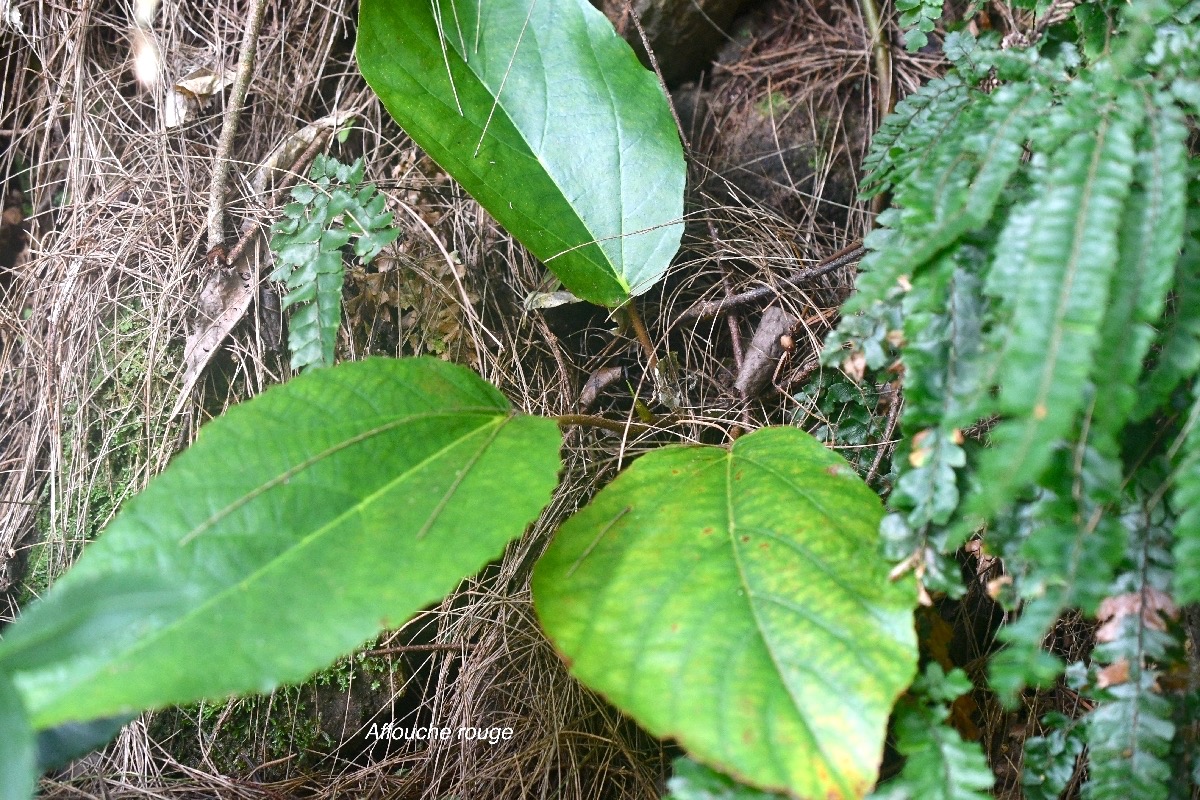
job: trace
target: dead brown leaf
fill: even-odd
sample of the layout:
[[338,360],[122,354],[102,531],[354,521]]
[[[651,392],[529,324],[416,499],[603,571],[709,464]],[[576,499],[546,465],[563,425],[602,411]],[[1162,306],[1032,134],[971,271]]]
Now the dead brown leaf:
[[1164,631],[1166,626],[1163,618],[1178,619],[1179,611],[1172,598],[1160,590],[1148,587],[1145,591],[1111,596],[1104,599],[1099,606],[1097,617],[1102,624],[1096,631],[1096,641],[1102,643],[1112,642],[1119,637],[1122,621],[1126,618],[1137,614],[1141,615],[1141,624],[1150,630]]

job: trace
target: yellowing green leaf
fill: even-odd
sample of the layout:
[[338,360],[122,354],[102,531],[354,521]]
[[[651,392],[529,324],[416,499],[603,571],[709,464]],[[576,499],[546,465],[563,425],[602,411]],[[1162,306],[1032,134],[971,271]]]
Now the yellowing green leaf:
[[877,530],[882,511],[878,499],[842,459],[797,428],[768,428],[740,438],[732,447],[668,447],[641,457],[564,526],[534,572],[535,605],[541,622],[580,680],[599,691],[653,733],[678,739],[693,757],[758,787],[809,797],[862,797],[875,783],[890,709],[915,674],[916,656],[911,584],[888,583],[889,566],[877,553]]

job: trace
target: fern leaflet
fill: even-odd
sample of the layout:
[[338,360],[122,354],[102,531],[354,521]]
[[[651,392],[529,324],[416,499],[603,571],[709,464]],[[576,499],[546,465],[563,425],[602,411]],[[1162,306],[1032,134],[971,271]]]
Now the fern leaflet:
[[340,321],[344,266],[342,250],[353,240],[353,249],[364,265],[370,263],[384,247],[396,240],[400,232],[392,223],[392,213],[385,210],[386,198],[370,185],[360,186],[365,170],[362,158],[347,166],[323,155],[314,160],[307,184],[298,185],[292,191],[293,201],[283,209],[284,219],[272,226],[271,249],[276,252],[277,265],[271,279],[284,282],[287,292],[280,303],[284,310],[295,307],[290,315],[288,343],[293,370],[304,370],[333,364]]

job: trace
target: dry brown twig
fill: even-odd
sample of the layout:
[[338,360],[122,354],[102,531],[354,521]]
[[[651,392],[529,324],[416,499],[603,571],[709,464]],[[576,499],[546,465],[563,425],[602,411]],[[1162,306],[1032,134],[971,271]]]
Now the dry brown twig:
[[[686,310],[677,317],[673,324],[695,320],[709,319],[780,295],[776,286],[763,286],[758,288],[718,300],[699,303]],[[795,285],[826,275],[861,259],[865,251],[861,244],[857,242],[820,261],[813,267],[797,271],[780,279],[785,283]]]
[[218,261],[221,267],[228,263],[224,250],[225,202],[226,186],[234,140],[236,136],[257,53],[257,46],[265,12],[266,0],[251,0],[247,26],[241,48],[237,72],[226,107],[220,137],[215,155],[210,192],[210,203],[207,221],[208,239],[208,257],[210,262]]

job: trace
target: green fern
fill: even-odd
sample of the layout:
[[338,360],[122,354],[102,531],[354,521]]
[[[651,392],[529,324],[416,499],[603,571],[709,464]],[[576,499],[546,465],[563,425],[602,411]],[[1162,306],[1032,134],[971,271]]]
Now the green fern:
[[969,90],[970,85],[954,72],[943,78],[934,79],[898,103],[894,113],[885,119],[871,141],[870,149],[861,166],[867,174],[863,195],[866,200],[888,190],[906,178],[920,162],[921,158],[938,139],[971,99]]
[[1118,450],[1116,438],[1138,402],[1137,384],[1144,359],[1155,337],[1154,325],[1161,316],[1173,279],[1174,269],[1183,240],[1187,189],[1187,131],[1181,110],[1162,94],[1142,97],[1147,121],[1139,142],[1134,185],[1119,232],[1118,262],[1110,292],[1109,308],[1101,334],[1093,383],[1105,386],[1107,402],[1097,405],[1095,423],[1105,438],[1104,449],[1115,456]]
[[[900,103],[872,143],[864,196],[889,193],[892,205],[877,217],[855,295],[823,351],[827,363],[887,370],[901,377],[905,402],[891,494],[880,532],[887,553],[916,571],[924,586],[954,595],[964,591],[954,554],[967,537],[982,531],[987,552],[1001,558],[1007,582],[991,587],[1011,616],[997,637],[1004,647],[989,660],[989,687],[1010,705],[1027,686],[1051,686],[1063,677],[1064,660],[1043,648],[1048,633],[1068,611],[1101,616],[1116,595],[1153,590],[1177,603],[1200,602],[1200,165],[1188,159],[1200,113],[1200,11],[1180,0],[1137,0],[1085,9],[1047,29],[1029,49],[1001,48],[997,38],[952,34],[944,44],[954,69]],[[1156,676],[1181,657],[1165,633],[1145,624],[1097,647],[1097,665],[1135,664],[1130,681],[1089,685],[1096,707],[1084,725],[1058,717],[1032,748],[1031,796],[1054,796],[1071,775],[1080,752],[1091,752],[1089,796],[1166,796],[1145,788],[1191,772],[1172,733],[1183,700],[1157,686]],[[910,757],[906,773],[936,769]],[[1120,759],[1131,747],[1140,760]]]
[[1022,789],[1026,800],[1057,800],[1065,790],[1074,775],[1085,744],[1081,726],[1061,713],[1052,712],[1043,718],[1043,723],[1048,729],[1046,735],[1026,739],[1022,777]]
[[972,683],[960,669],[945,674],[940,666],[933,662],[913,687],[914,697],[900,701],[895,717],[896,747],[907,759],[899,775],[882,785],[868,800],[990,800],[994,779],[983,753],[977,744],[965,742],[958,732],[945,723],[951,703],[959,696],[972,690]]
[[[1182,255],[1174,265],[1174,314],[1166,320],[1166,330],[1159,338],[1159,351],[1155,367],[1142,379],[1132,417],[1136,422],[1142,420],[1170,401],[1177,388],[1200,370],[1200,183],[1193,181],[1190,187],[1190,211]],[[1185,174],[1200,175],[1200,165],[1193,163]]]
[[1155,522],[1150,512],[1135,508],[1126,515],[1131,532],[1127,561],[1101,611],[1102,624],[1095,635],[1099,643],[1093,655],[1094,673],[1090,688],[1097,705],[1086,719],[1090,755],[1090,778],[1084,786],[1084,798],[1136,797],[1148,800],[1167,800],[1172,770],[1168,760],[1175,731],[1172,704],[1157,684],[1160,674],[1157,665],[1166,663],[1177,644],[1168,630],[1169,618],[1177,612],[1168,592],[1171,577],[1170,532]]
[[1176,564],[1174,579],[1174,593],[1178,603],[1200,603],[1200,383],[1196,384],[1194,402],[1188,415],[1184,433],[1183,452],[1177,471],[1178,476],[1172,498],[1179,512],[1175,533],[1174,553]]
[[1001,366],[1004,377],[999,396],[999,410],[1007,418],[993,433],[992,446],[980,461],[980,489],[975,495],[971,510],[984,519],[1012,501],[1021,486],[1039,479],[1059,439],[1068,433],[1083,402],[1083,391],[1097,346],[1117,257],[1117,232],[1130,188],[1135,154],[1132,138],[1143,115],[1134,92],[1117,84],[1093,91],[1077,91],[1058,113],[1051,114],[1051,135],[1064,138],[1062,146],[1049,155],[1045,182],[1032,187],[1038,200],[1023,272],[1017,276],[1021,300],[1013,303],[1011,329],[1017,332]]
[[901,12],[899,20],[901,27],[905,29],[904,39],[906,47],[910,52],[918,50],[925,46],[928,42],[928,34],[932,32],[942,12],[942,0],[897,0],[896,5],[897,10]]
[[287,290],[280,304],[284,310],[295,307],[290,313],[288,344],[294,371],[332,365],[335,356],[337,333],[341,318],[341,298],[344,279],[343,249],[353,241],[353,251],[364,265],[369,264],[383,248],[397,239],[400,230],[393,226],[392,213],[385,210],[386,198],[371,185],[361,186],[365,170],[362,158],[347,166],[332,158],[318,154],[311,169],[308,182],[292,188],[293,201],[283,208],[283,219],[272,227],[271,248],[276,254],[277,266],[270,278],[283,282]]

